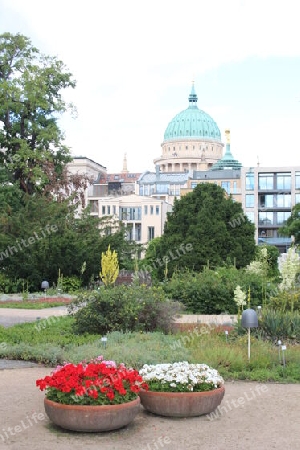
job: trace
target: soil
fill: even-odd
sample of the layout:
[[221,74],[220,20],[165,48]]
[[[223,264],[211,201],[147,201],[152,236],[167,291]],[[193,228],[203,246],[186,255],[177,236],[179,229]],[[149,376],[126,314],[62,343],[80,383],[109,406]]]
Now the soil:
[[51,423],[45,413],[43,404],[44,394],[35,385],[36,380],[50,374],[51,368],[37,366],[30,368],[17,368],[0,370],[0,415],[1,419],[0,432],[0,448],[15,450],[25,449],[36,450],[70,450],[84,449],[95,450],[159,450],[199,450],[268,450],[276,449],[295,450],[300,448],[300,385],[262,384],[251,382],[227,382],[225,397],[213,416],[203,416],[185,419],[178,419],[156,416],[145,411],[141,406],[140,413],[129,426],[119,430],[103,433],[79,433],[63,430]]

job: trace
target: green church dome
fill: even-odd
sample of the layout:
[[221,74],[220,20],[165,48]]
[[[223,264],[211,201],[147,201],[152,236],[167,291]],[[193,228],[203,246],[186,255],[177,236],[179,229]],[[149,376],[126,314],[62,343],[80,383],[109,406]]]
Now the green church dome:
[[168,125],[164,134],[164,141],[174,141],[180,139],[203,139],[221,141],[221,133],[215,121],[206,113],[198,108],[197,103],[197,97],[193,84],[189,98],[189,107],[175,116]]

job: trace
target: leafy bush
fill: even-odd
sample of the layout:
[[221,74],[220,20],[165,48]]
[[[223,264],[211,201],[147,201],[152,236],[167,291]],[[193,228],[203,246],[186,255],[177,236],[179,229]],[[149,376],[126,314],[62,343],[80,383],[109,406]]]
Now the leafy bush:
[[275,296],[270,298],[270,301],[268,302],[268,306],[272,309],[283,311],[300,311],[300,289],[298,288],[293,291],[279,291],[278,289]]
[[279,340],[291,339],[295,341],[300,342],[300,312],[282,311],[276,310],[268,308],[265,310],[263,310],[262,314],[259,320],[259,330],[262,336],[275,342]]
[[61,277],[61,285],[63,292],[70,293],[76,292],[81,286],[81,281],[79,277],[74,276],[71,276],[67,277]]
[[97,291],[83,293],[79,294],[76,301],[71,304],[70,311],[74,313],[75,323],[74,329],[79,333],[84,333],[105,334],[112,331],[149,331],[160,330],[166,332],[170,330],[174,316],[179,313],[182,309],[181,305],[177,302],[169,301],[161,287],[131,286],[120,285],[113,288],[102,288]]
[[261,276],[255,274],[251,274],[242,269],[239,270],[233,267],[220,267],[215,270],[205,269],[199,273],[191,271],[184,271],[175,273],[169,282],[162,284],[167,295],[174,300],[178,300],[184,304],[188,311],[195,314],[219,314],[223,312],[234,314],[237,312],[237,307],[234,301],[234,290],[238,284],[247,294],[250,287],[251,303],[251,308],[264,303],[264,297],[268,297],[272,285],[266,284]]
[[2,273],[0,273],[0,293],[11,294],[22,292],[24,289],[25,280],[18,278],[12,279]]

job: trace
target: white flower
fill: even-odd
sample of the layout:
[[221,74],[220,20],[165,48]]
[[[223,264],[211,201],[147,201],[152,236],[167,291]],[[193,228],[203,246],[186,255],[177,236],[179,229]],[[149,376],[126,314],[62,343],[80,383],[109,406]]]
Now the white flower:
[[282,282],[279,286],[280,290],[285,291],[283,290],[288,290],[292,289],[294,285],[296,280],[296,276],[300,270],[300,261],[299,256],[296,252],[294,247],[290,247],[287,252],[286,256],[279,259],[279,269],[281,273],[282,277]]
[[242,290],[240,286],[238,285],[234,291],[234,300],[239,307],[242,306],[246,305],[246,295]]
[[222,386],[224,384],[224,380],[219,374],[217,370],[211,368],[205,364],[190,364],[186,361],[169,364],[163,364],[149,365],[145,364],[139,372],[145,382],[158,381],[162,384],[168,384],[169,388],[174,388],[178,387],[179,392],[181,386],[188,391],[193,391],[196,385],[204,383],[212,385],[215,388]]

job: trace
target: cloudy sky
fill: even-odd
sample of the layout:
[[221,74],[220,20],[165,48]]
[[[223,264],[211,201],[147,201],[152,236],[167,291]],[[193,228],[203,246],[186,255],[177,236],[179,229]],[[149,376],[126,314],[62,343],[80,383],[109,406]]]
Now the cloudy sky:
[[49,2],[38,0],[0,0],[0,32],[24,33],[41,52],[62,59],[77,81],[77,88],[65,94],[78,108],[78,118],[64,117],[60,123],[73,156],[84,155],[107,167],[109,172],[121,171],[123,156],[127,153],[128,169],[133,172],[154,171],[153,158],[160,156],[164,132],[170,120],[179,112],[187,108],[192,79],[198,96],[198,107],[212,116],[218,125],[225,143],[224,129],[231,128],[231,152],[245,166],[277,166],[300,165],[300,34],[298,0],[184,0],[154,0],[145,2],[141,0],[53,0]]

